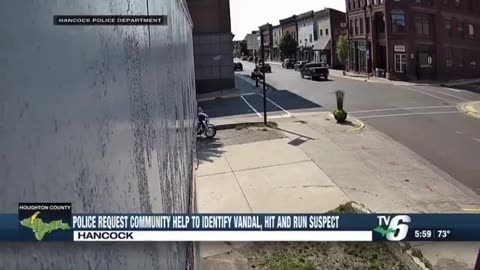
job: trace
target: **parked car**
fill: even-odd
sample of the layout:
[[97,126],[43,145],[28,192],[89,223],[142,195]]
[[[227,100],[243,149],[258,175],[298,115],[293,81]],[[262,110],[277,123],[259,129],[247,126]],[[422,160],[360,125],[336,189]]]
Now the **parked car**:
[[300,70],[301,76],[302,78],[307,77],[308,77],[312,80],[318,79],[323,78],[321,79],[327,80],[329,75],[329,71],[328,66],[322,63],[309,63],[304,65],[302,69]]
[[238,62],[237,62],[235,63],[234,64],[234,71],[243,71],[243,67],[242,63]]
[[248,61],[251,62],[255,61],[254,60],[254,58],[255,57],[252,56],[248,57]]
[[263,72],[267,73],[271,73],[272,71],[271,66],[268,64],[263,65],[261,64],[256,65],[258,66],[259,72],[263,73]]
[[295,64],[295,61],[292,59],[285,59],[283,63],[282,64],[282,68],[283,68],[286,69],[284,68],[289,69],[294,68]]
[[241,60],[246,61],[247,61],[249,57],[247,56],[243,56],[242,55]]
[[258,70],[260,69],[256,68],[251,72],[251,79],[255,80],[256,79],[258,78],[259,80],[263,79],[263,73]]
[[307,61],[298,61],[294,66],[294,70],[299,71],[303,68],[304,65],[308,63]]

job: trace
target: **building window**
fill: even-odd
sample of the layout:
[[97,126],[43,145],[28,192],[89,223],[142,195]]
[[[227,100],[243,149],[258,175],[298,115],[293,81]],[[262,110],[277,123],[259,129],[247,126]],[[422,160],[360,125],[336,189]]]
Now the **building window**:
[[430,36],[430,17],[427,15],[416,16],[416,30],[418,35]]
[[445,29],[447,33],[448,36],[451,37],[452,37],[452,30],[451,26],[452,22],[447,20],[446,22],[445,20]]
[[471,24],[469,24],[469,35],[471,39],[472,37],[472,40],[475,36],[474,26]]
[[359,20],[355,19],[355,35],[358,35],[358,21]]
[[464,57],[463,50],[458,50],[458,57],[459,61],[458,62],[458,66],[459,68],[463,68],[464,64],[463,65],[464,61]]
[[309,37],[309,41],[311,44],[312,40],[312,34],[310,34]]
[[366,28],[366,33],[369,34],[370,32],[370,20],[368,17],[365,22]]
[[395,32],[405,32],[406,30],[405,15],[403,11],[399,10],[393,10],[392,13],[392,31]]
[[464,35],[464,31],[463,33],[464,30],[463,23],[458,23],[457,26],[457,30],[461,38],[462,37],[463,39]]
[[320,36],[323,36],[323,29],[318,30],[320,31]]
[[360,34],[363,34],[364,33],[363,24],[363,18],[362,18],[359,20]]
[[448,67],[452,67],[453,63],[452,58],[452,50],[451,48],[447,48],[446,51],[446,66]]
[[327,29],[329,28],[325,29],[325,35],[328,36],[329,34],[329,29]]
[[395,72],[398,73],[406,73],[407,57],[405,53],[395,53],[394,63],[395,67]]

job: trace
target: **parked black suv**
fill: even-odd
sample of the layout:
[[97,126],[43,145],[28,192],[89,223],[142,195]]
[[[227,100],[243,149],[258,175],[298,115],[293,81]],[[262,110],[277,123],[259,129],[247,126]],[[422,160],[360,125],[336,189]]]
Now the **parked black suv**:
[[302,78],[307,77],[308,77],[312,80],[319,79],[321,78],[325,80],[328,80],[329,72],[328,66],[322,63],[309,63],[305,65],[304,65],[302,69],[300,70],[301,76]]

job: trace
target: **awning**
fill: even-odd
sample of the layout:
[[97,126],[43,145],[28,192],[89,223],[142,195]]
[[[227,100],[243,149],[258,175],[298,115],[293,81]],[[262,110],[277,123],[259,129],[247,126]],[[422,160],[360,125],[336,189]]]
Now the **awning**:
[[315,44],[313,49],[316,50],[331,50],[331,39],[327,39],[329,40],[323,39],[325,40],[318,40]]

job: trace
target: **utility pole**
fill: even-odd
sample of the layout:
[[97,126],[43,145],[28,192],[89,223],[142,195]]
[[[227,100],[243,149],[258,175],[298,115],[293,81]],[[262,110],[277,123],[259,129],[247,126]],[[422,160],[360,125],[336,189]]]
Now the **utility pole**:
[[264,125],[267,125],[267,111],[266,92],[266,77],[265,68],[264,41],[263,31],[262,27],[260,27],[260,31],[261,47],[262,66],[263,82],[263,96],[264,116]]

